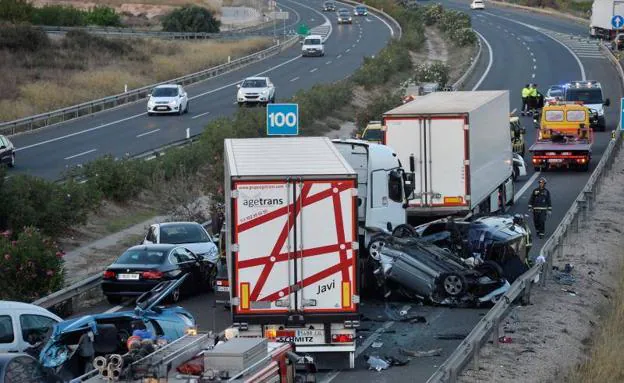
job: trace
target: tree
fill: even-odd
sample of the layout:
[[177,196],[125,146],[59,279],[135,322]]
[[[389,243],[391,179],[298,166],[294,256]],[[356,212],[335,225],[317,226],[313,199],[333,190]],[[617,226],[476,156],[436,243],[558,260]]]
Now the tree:
[[198,32],[217,33],[220,29],[220,21],[215,18],[210,10],[194,5],[188,5],[181,8],[174,10],[165,16],[162,21],[163,30],[169,32]]

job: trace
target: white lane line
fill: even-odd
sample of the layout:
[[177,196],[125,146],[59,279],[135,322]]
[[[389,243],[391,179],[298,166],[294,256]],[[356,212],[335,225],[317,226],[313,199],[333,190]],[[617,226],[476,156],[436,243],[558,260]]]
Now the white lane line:
[[342,56],[342,54],[339,54],[337,57],[337,59],[341,58]]
[[63,158],[66,160],[68,160],[85,155],[94,152],[98,150],[96,149],[93,149],[86,151],[70,156]]
[[535,64],[533,67],[534,70],[538,68],[537,67]]
[[299,78],[300,77],[296,77],[292,79],[291,78],[290,82],[293,82],[298,80]]
[[318,68],[314,68],[310,70],[310,73],[312,73],[318,70]]
[[489,73],[493,64],[493,56],[494,54],[492,48],[490,44],[481,33],[480,33],[475,30],[474,32],[484,41],[487,47],[489,55],[489,61],[485,71],[479,80],[472,89],[472,91],[474,91],[478,89]]
[[136,115],[135,115],[122,119],[114,121],[95,127],[80,131],[65,135],[54,138],[18,148],[14,149],[17,151],[25,150],[42,145],[58,141],[75,136],[97,130],[116,124],[136,118],[142,116],[146,115],[146,113],[141,113]]
[[530,52],[530,55],[533,56],[534,56],[533,52]]
[[348,48],[350,49],[346,49],[345,53],[351,52],[349,51],[352,49]]
[[160,128],[147,132],[137,135],[136,138],[139,138],[156,132],[160,131]]
[[359,37],[356,41],[356,43],[359,43],[360,42],[360,38]]
[[[204,113],[203,113],[193,116],[192,119],[195,119],[209,114],[212,112],[206,112]],[[237,102],[234,102],[234,104],[237,104]]]
[[352,47],[353,48],[357,45],[355,44],[353,44]]
[[535,58],[531,59],[534,61],[532,62],[536,62],[536,59]]
[[532,74],[532,78],[535,78],[535,74]]
[[118,306],[113,307],[109,309],[104,312],[105,314],[112,313],[116,312],[122,309],[123,307],[122,305],[118,305]]
[[330,61],[328,61],[324,64],[328,65],[332,63],[331,59]]
[[[387,26],[390,31],[392,37],[394,37],[395,33],[392,27],[387,21],[373,13],[371,13],[371,15],[379,20],[384,24]],[[362,28],[360,25],[360,29]]]
[[515,194],[514,198],[514,202],[516,202],[526,191],[532,184],[535,180],[541,173],[542,172],[535,172],[525,183],[519,191]]

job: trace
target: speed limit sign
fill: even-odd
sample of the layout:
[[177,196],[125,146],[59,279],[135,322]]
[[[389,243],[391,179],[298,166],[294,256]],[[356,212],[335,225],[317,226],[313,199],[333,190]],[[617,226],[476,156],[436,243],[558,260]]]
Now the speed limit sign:
[[298,104],[267,104],[267,136],[278,135],[290,135],[288,136],[298,135],[298,127],[299,123],[298,112]]

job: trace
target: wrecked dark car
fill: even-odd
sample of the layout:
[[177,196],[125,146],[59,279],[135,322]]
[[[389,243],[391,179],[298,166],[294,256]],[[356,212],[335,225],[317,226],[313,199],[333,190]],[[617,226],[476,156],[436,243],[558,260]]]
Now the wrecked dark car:
[[39,360],[44,367],[53,370],[56,374],[66,381],[81,375],[93,368],[93,360],[99,356],[115,354],[125,354],[128,350],[127,341],[138,331],[164,342],[170,342],[181,337],[189,330],[195,329],[195,320],[189,312],[180,307],[163,307],[157,305],[162,301],[186,279],[188,274],[178,280],[166,281],[161,283],[137,299],[135,311],[106,313],[85,316],[60,322],[54,326],[48,339],[43,343],[43,347],[39,354]]
[[494,302],[509,289],[509,283],[502,277],[502,271],[496,263],[487,261],[477,266],[472,267],[454,254],[433,244],[416,237],[407,237],[401,238],[391,235],[384,235],[374,238],[369,249],[370,256],[378,266],[373,273],[380,287],[384,288],[386,297],[395,292],[410,299],[421,300],[437,304],[458,305],[490,302]]

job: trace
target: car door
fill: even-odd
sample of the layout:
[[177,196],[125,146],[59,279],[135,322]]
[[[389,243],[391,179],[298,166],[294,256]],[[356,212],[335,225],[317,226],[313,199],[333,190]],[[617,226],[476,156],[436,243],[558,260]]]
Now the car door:
[[196,257],[188,250],[182,247],[178,247],[172,251],[170,258],[171,263],[175,264],[180,270],[182,274],[188,274],[189,276],[180,289],[186,293],[197,291],[201,283],[201,279],[199,275],[199,263]]
[[25,348],[35,344],[39,341],[43,340],[45,336],[58,321],[52,317],[36,314],[27,313],[20,315],[19,322],[21,329],[21,340],[25,347]]
[[13,317],[8,313],[3,313],[0,317],[0,352],[19,352],[18,337],[15,335],[17,331],[15,328],[17,325]]

